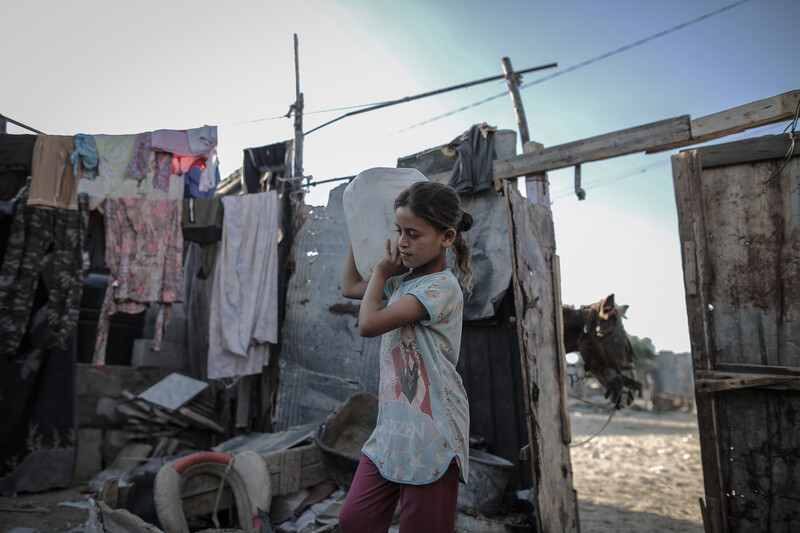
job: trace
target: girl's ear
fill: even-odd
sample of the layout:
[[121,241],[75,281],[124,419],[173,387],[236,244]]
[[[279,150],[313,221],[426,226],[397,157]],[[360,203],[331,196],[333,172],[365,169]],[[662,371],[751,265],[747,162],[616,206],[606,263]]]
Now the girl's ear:
[[455,240],[456,236],[456,231],[452,228],[447,228],[442,234],[442,243],[445,248],[448,248],[452,246]]

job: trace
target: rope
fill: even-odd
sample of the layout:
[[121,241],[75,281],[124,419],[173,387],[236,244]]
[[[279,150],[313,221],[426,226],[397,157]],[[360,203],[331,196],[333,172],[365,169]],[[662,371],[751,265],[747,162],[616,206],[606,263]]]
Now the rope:
[[[220,477],[220,482],[218,490],[216,496],[215,502],[212,514],[212,521],[216,529],[220,529],[218,517],[218,511],[225,482],[230,471],[236,458],[235,457],[230,460],[225,469],[223,473]],[[242,527],[246,527],[243,524]]]
[[570,444],[569,447],[571,448],[581,446],[589,442],[593,439],[598,435],[608,426],[617,410],[615,407],[611,412],[607,420],[603,426],[593,435],[587,439],[579,443],[575,444]]

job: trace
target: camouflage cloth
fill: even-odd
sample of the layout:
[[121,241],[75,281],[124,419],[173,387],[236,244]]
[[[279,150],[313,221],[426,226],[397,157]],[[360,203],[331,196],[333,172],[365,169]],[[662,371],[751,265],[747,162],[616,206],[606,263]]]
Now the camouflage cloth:
[[25,197],[16,203],[11,229],[0,273],[0,354],[16,354],[27,328],[39,279],[40,270],[45,257],[52,245],[53,259],[52,281],[49,291],[46,315],[47,323],[45,343],[47,348],[66,349],[68,340],[78,321],[83,279],[83,246],[88,218],[88,197],[79,194],[77,211],[65,209],[44,209],[25,205]]

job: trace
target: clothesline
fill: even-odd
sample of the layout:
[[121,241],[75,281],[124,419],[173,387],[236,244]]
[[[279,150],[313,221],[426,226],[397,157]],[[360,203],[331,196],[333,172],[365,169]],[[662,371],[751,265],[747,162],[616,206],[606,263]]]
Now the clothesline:
[[8,117],[4,115],[0,114],[0,120],[4,120],[20,127],[28,130],[34,133],[41,134],[45,134],[38,130]]

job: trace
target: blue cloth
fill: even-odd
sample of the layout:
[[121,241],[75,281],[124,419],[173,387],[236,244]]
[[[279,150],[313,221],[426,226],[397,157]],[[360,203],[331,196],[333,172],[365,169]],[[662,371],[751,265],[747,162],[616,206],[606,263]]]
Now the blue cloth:
[[199,185],[203,170],[201,167],[193,167],[184,176],[184,198],[193,198],[204,199],[213,198],[216,191],[216,184],[218,184],[220,180],[219,168],[216,169],[215,182],[215,188],[209,190],[204,192],[199,190]]
[[78,164],[78,157],[80,154],[83,165],[87,172],[88,179],[93,180],[97,179],[99,158],[95,141],[93,135],[81,134],[75,134],[75,150],[70,157],[70,161],[74,166],[74,175],[77,179],[79,175]]

